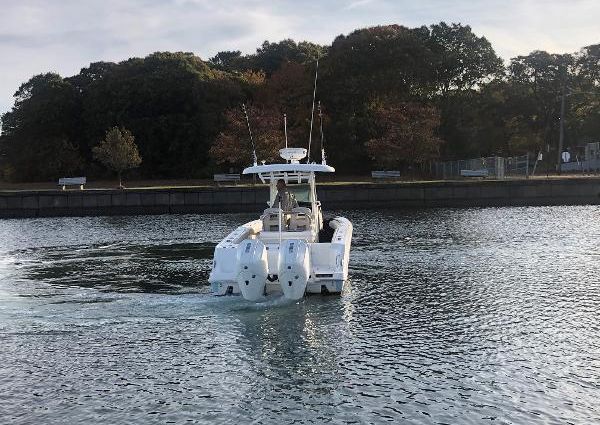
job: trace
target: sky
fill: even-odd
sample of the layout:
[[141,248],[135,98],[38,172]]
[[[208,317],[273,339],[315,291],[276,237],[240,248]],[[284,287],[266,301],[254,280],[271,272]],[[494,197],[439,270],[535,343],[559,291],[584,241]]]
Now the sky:
[[272,42],[287,38],[299,41],[306,40],[322,44],[330,44],[336,36],[374,25],[401,24],[409,28],[441,22],[469,24],[476,34],[488,38],[499,56],[505,60],[537,50],[545,50],[552,53],[572,53],[587,45],[600,43],[600,0],[492,0],[488,1],[458,0],[449,1],[439,0],[324,0],[312,1],[272,0],[268,1],[198,0],[0,0],[0,114],[9,110],[14,102],[13,95],[20,85],[36,74],[53,71],[65,77],[77,74],[80,69],[96,61],[119,61],[134,57],[142,57],[156,51],[180,51],[193,52],[205,60],[222,50],[240,50],[244,53],[253,53],[266,39]]

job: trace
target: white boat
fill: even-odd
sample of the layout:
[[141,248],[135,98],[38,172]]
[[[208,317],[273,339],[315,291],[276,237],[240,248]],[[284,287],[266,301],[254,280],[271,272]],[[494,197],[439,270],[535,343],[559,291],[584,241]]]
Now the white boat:
[[[241,294],[247,300],[260,301],[270,294],[280,293],[287,299],[298,300],[306,294],[326,293],[331,294],[341,293],[348,278],[348,265],[353,226],[345,217],[336,217],[324,222],[320,203],[317,199],[315,180],[316,173],[333,173],[335,169],[325,163],[300,163],[307,151],[301,148],[286,148],[279,151],[286,163],[255,165],[244,169],[242,174],[255,174],[270,187],[270,201],[260,218],[242,225],[229,234],[216,246],[209,281],[213,295]],[[275,205],[277,196],[276,182],[284,179],[288,192],[294,195],[299,206],[283,212],[280,204]]]

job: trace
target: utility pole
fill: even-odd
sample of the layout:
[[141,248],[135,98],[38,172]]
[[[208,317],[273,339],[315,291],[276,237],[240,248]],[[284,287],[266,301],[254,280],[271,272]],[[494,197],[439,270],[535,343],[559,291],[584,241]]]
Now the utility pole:
[[560,128],[557,158],[557,172],[560,176],[561,172],[562,155],[564,140],[564,132],[565,110],[566,87],[563,83],[563,90],[561,98],[560,119]]

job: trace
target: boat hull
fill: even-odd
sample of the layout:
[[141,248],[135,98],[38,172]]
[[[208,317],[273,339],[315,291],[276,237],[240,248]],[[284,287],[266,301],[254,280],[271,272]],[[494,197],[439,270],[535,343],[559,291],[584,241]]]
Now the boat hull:
[[[334,230],[330,241],[320,242],[312,242],[296,239],[296,246],[306,250],[302,255],[298,253],[291,254],[289,252],[291,239],[284,240],[280,243],[276,240],[263,240],[267,254],[267,274],[262,291],[266,295],[280,294],[289,299],[299,299],[305,294],[339,294],[343,292],[345,283],[348,279],[348,267],[353,227],[350,221],[343,217],[336,217],[329,222],[329,226]],[[240,226],[218,244],[215,250],[213,265],[209,279],[212,294],[220,296],[227,295],[241,295],[252,301],[259,301],[264,298],[256,296],[255,291],[248,297],[245,288],[240,289],[240,245],[254,239],[261,239],[261,222],[257,220]],[[295,259],[290,263],[285,265],[283,271],[280,258],[285,258],[281,251],[284,247]],[[261,276],[262,268],[255,272],[247,268],[248,275]],[[302,284],[296,285],[295,281],[306,281]],[[282,287],[288,285],[287,289]]]
[[[305,295],[317,294],[328,295],[338,295],[343,292],[347,282],[347,280],[321,280],[314,282],[307,282],[305,293]],[[232,282],[214,282],[210,283],[211,293],[216,296],[225,296],[229,295],[238,296],[243,296],[238,283],[234,281]],[[272,282],[266,281],[264,296],[285,296],[279,280]],[[263,299],[259,299],[256,301],[260,301]]]

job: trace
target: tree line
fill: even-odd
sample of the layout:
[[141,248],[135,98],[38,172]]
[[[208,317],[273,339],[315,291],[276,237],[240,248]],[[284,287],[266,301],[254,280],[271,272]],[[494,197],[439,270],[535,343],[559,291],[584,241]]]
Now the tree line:
[[[13,110],[2,115],[2,131],[0,135],[0,178],[16,181],[38,181],[78,174],[102,177],[106,172],[93,153],[110,129],[118,127],[134,136],[142,161],[136,172],[140,178],[203,178],[219,170],[244,167],[251,162],[251,149],[241,105],[246,104],[259,160],[273,160],[284,143],[283,114],[287,116],[288,137],[291,147],[308,145],[315,64],[319,60],[317,99],[322,105],[323,138],[330,162],[340,173],[357,174],[377,167],[422,171],[430,161],[496,155],[509,156],[557,149],[561,96],[566,96],[565,145],[572,148],[600,138],[600,44],[588,46],[573,54],[552,54],[540,50],[502,62],[485,36],[476,35],[468,25],[442,23],[412,29],[399,25],[377,26],[338,36],[329,46],[287,39],[273,43],[266,41],[252,54],[244,55],[238,51],[224,51],[205,61],[191,53],[160,52],[116,63],[96,61],[69,78],[54,73],[38,74],[17,88]],[[312,160],[319,160],[321,137],[318,124],[314,126]]]

